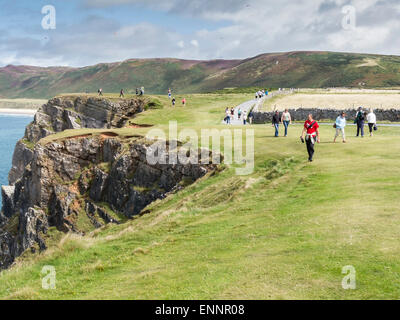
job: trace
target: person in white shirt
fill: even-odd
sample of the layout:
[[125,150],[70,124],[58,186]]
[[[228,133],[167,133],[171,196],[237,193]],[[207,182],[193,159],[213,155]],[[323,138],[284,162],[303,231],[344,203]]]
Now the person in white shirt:
[[225,120],[226,124],[230,124],[231,117],[230,116],[230,111],[228,107],[227,107],[225,111],[225,114],[226,116],[224,120]]
[[337,137],[341,134],[342,135],[343,143],[346,143],[345,126],[346,128],[346,113],[342,111],[341,115],[338,116],[335,123],[336,133],[334,139],[334,143],[336,143],[336,141]]
[[374,113],[372,108],[371,107],[370,111],[367,116],[367,120],[369,128],[370,136],[372,137],[373,135],[373,131],[376,125],[377,121],[375,113]]

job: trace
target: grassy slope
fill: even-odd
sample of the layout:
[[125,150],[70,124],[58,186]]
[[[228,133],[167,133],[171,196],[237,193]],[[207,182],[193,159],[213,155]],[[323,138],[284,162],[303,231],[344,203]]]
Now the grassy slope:
[[[399,190],[400,167],[398,157],[400,128],[381,128],[377,137],[360,139],[351,138],[352,128],[348,128],[349,144],[330,144],[333,133],[330,127],[322,127],[323,143],[317,147],[316,161],[311,165],[305,162],[305,148],[297,139],[302,127],[292,126],[289,138],[272,139],[272,129],[268,126],[256,126],[256,171],[249,177],[236,177],[232,168],[204,179],[182,191],[150,206],[150,214],[118,226],[108,226],[84,238],[68,235],[58,244],[40,256],[27,255],[14,269],[4,272],[0,280],[0,294],[1,298],[80,299],[114,298],[131,299],[213,299],[217,298],[264,299],[302,299],[399,298],[400,268],[398,262],[400,222],[398,211],[400,205]],[[166,123],[170,120],[179,119],[180,127],[190,127],[194,120],[197,131],[206,127],[206,123],[216,123],[211,127],[222,128],[218,124],[223,114],[223,108],[242,97],[189,96],[193,105],[183,108],[150,111],[135,119],[140,123]],[[52,291],[41,290],[40,270],[45,265],[55,265],[57,272],[57,289]],[[347,292],[341,288],[341,268],[346,265],[353,265],[357,271],[357,290]],[[122,135],[133,129],[120,129]],[[54,242],[62,235],[55,233]]]
[[265,54],[247,60],[190,61],[171,59],[128,60],[120,63],[102,64],[78,69],[66,68],[47,68],[12,67],[0,68],[0,96],[12,98],[20,97],[37,98],[50,97],[60,93],[81,92],[96,92],[101,86],[105,92],[119,92],[120,88],[125,88],[126,92],[133,91],[137,87],[144,86],[149,93],[164,94],[170,88],[179,93],[206,92],[235,87],[310,87],[357,86],[361,82],[365,82],[368,87],[381,87],[400,86],[400,57],[360,54],[321,52],[293,52],[289,53]]

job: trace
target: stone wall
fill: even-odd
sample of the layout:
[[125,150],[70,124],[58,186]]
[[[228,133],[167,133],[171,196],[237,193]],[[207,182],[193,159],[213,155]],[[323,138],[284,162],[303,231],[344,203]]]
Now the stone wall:
[[[319,120],[330,120],[334,121],[337,117],[343,110],[327,109],[314,109],[301,108],[297,109],[289,109],[293,121],[302,121],[306,119],[310,113],[314,115],[314,119]],[[378,121],[400,122],[400,110],[394,109],[389,109],[385,110],[381,109],[376,109],[378,110],[374,110]],[[253,123],[258,124],[271,123],[274,112],[254,112],[254,116]],[[347,115],[347,119],[351,120],[355,118],[357,110],[353,109],[348,109],[343,111],[345,111]],[[280,111],[280,116],[282,113]]]

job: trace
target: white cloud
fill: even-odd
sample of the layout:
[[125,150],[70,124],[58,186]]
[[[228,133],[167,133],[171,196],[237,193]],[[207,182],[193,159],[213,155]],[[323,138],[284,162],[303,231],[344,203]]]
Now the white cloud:
[[[132,58],[173,57],[189,59],[244,58],[267,52],[310,50],[350,51],[368,53],[399,54],[397,40],[400,29],[400,8],[397,0],[283,0],[279,1],[261,0],[227,0],[223,1],[207,0],[145,0],[82,0],[87,7],[99,10],[104,7],[122,5],[135,5],[144,6],[157,11],[159,15],[171,15],[179,22],[180,16],[190,17],[203,21],[224,21],[219,28],[204,28],[190,32],[185,30],[185,26],[180,25],[173,29],[164,27],[162,19],[157,24],[143,23],[120,26],[117,17],[110,19],[91,17],[83,23],[66,26],[58,26],[53,36],[47,42],[33,37],[1,36],[0,49],[0,64],[29,62],[36,64],[45,65],[54,63],[74,66],[116,61]],[[345,31],[342,27],[342,7],[350,3],[356,8],[357,26],[355,31]]]

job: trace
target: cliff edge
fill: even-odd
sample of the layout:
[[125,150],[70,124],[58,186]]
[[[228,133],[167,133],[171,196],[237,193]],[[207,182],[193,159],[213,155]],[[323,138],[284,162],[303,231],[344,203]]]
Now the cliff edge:
[[[215,170],[217,165],[211,164],[212,153],[208,162],[201,164],[180,163],[169,164],[170,150],[169,144],[159,152],[165,152],[166,164],[148,164],[147,154],[153,150],[155,141],[146,139],[138,135],[122,136],[110,131],[69,137],[51,139],[46,143],[36,143],[43,137],[75,126],[101,128],[118,128],[124,126],[135,113],[143,111],[145,106],[141,101],[128,101],[116,104],[104,99],[88,99],[76,98],[75,100],[63,99],[54,99],[40,109],[33,122],[27,127],[25,137],[17,145],[14,155],[13,168],[10,174],[10,186],[2,186],[3,207],[0,217],[0,269],[10,267],[17,257],[29,249],[33,252],[46,250],[46,235],[49,228],[53,227],[62,232],[72,232],[84,234],[109,223],[119,223],[141,213],[146,206],[158,199],[163,199],[170,193],[178,190]],[[179,152],[181,148],[178,143],[177,151]]]
[[131,99],[120,99],[113,101],[108,99],[84,96],[65,96],[55,98],[50,100],[38,110],[32,123],[27,126],[24,137],[17,144],[13,155],[12,168],[9,174],[9,181],[10,185],[14,185],[16,181],[20,178],[26,165],[32,161],[34,145],[41,139],[49,135],[69,129],[78,129],[85,128],[102,129],[121,128],[125,126],[128,120],[145,109],[147,101],[141,98]]

